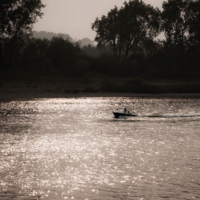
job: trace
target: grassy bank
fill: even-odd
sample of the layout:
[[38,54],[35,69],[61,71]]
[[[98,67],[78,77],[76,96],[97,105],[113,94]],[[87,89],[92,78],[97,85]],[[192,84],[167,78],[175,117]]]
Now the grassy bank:
[[57,74],[39,75],[31,73],[23,73],[14,72],[10,73],[0,73],[0,93],[7,92],[50,92],[70,93],[91,92],[106,92],[145,93],[153,94],[172,93],[200,93],[200,81],[196,80],[147,80],[143,78],[137,78],[133,77],[125,78],[121,78],[105,77],[98,75],[92,76],[80,77],[76,78],[67,76],[67,74]]

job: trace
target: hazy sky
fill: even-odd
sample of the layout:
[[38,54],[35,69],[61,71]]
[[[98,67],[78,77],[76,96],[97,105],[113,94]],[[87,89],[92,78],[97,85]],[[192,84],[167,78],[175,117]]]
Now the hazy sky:
[[[124,0],[56,0],[43,0],[41,2],[47,6],[42,10],[44,14],[42,19],[38,18],[38,22],[35,24],[33,29],[37,31],[45,31],[57,33],[65,33],[70,35],[73,39],[78,40],[84,38],[89,38],[93,41],[96,34],[95,31],[91,31],[91,24],[95,21],[96,17],[100,17],[107,14],[115,5],[119,8],[123,5]],[[153,6],[161,9],[163,0],[143,0],[144,2]]]

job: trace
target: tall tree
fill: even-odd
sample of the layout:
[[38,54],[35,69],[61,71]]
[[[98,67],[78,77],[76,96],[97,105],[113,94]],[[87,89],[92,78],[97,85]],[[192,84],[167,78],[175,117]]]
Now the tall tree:
[[15,45],[18,40],[28,38],[32,32],[32,28],[34,23],[37,21],[37,17],[42,17],[43,13],[42,14],[41,9],[45,7],[41,2],[41,0],[1,0],[0,3],[0,37],[1,43],[6,39],[10,40],[11,45],[9,63],[9,65],[11,65],[12,57],[14,50]]
[[104,46],[108,43],[113,49],[114,55],[121,55],[123,51],[125,55],[128,56],[130,52],[135,51],[138,46],[145,42],[146,39],[152,39],[157,36],[159,32],[159,28],[160,10],[156,9],[149,5],[147,5],[141,0],[130,0],[129,3],[125,2],[123,7],[121,7],[119,11],[117,7],[116,7],[109,12],[107,16],[104,16],[100,19],[97,18],[95,22],[92,25],[92,29],[96,31],[97,34],[95,40],[98,44],[98,48]]
[[147,5],[142,1],[136,0],[132,0],[134,1],[125,2],[123,8],[121,8],[119,13],[121,24],[120,33],[121,43],[122,41],[124,48],[125,46],[125,54],[127,57],[129,53],[137,50],[138,47],[144,44],[147,39],[152,39],[152,40],[158,35],[159,31],[159,26],[160,12],[158,9],[154,9],[151,5]]
[[114,55],[117,55],[117,48],[118,30],[118,8],[116,7],[110,11],[107,16],[103,15],[101,18],[101,19],[96,18],[95,22],[92,25],[92,30],[95,30],[97,34],[95,38],[95,40],[98,44],[97,43],[97,47],[101,49],[107,45],[111,46],[111,47],[113,50]]
[[200,45],[200,0],[196,0],[194,1],[193,1],[189,4],[188,8],[188,12],[189,12],[191,16],[189,20],[189,36],[191,44],[192,45]]
[[194,20],[196,14],[191,8],[191,4],[195,2],[192,0],[168,0],[167,2],[163,2],[162,8],[163,6],[162,19],[163,21],[162,26],[162,30],[164,31],[166,38],[166,46],[167,44],[170,49],[176,49],[177,55],[179,58],[180,67],[182,67],[183,63],[183,59],[184,53],[188,44],[190,36],[192,33],[191,25]]

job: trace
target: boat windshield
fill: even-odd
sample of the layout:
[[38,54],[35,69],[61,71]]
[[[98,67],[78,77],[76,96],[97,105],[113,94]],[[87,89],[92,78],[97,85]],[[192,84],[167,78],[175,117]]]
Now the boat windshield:
[[122,113],[128,113],[130,112],[126,109],[116,109],[115,112]]

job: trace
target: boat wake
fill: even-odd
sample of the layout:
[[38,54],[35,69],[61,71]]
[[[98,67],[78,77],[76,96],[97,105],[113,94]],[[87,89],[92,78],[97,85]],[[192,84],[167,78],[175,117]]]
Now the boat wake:
[[182,114],[177,113],[169,114],[155,113],[151,113],[153,114],[149,114],[140,116],[138,117],[148,117],[155,118],[153,117],[157,118],[155,117],[160,118],[174,118],[189,117],[200,117],[200,113],[196,113]]
[[172,113],[164,114],[159,112],[155,112],[148,114],[150,113],[146,114],[136,114],[136,112],[131,113],[127,111],[117,109],[117,110],[113,112],[113,113],[116,119],[117,118],[126,118],[132,117],[136,118],[134,117],[142,118],[140,117],[156,118],[175,118],[192,117],[200,117],[200,113],[187,113],[189,114],[183,113]]

